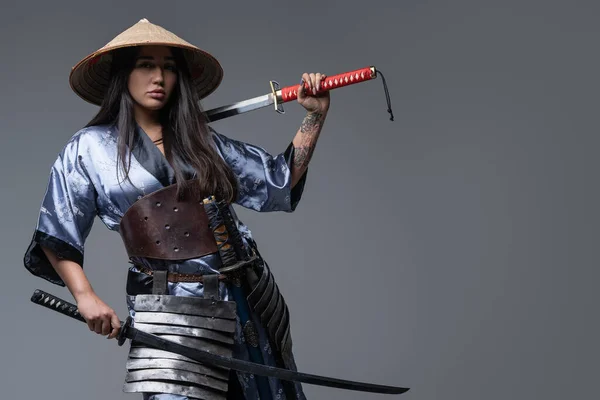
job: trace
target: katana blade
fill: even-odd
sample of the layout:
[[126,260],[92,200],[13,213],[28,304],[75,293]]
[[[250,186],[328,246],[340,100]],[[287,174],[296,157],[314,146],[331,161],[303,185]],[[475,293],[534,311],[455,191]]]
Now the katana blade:
[[[204,112],[209,122],[213,122],[236,115],[274,105],[275,110],[280,113],[284,112],[281,104],[292,101],[297,99],[298,91],[301,85],[294,85],[285,87],[280,89],[278,83],[274,81],[270,81],[271,89],[271,93],[212,109]],[[331,76],[327,76],[321,83],[321,88],[311,93],[308,83],[303,84],[308,94],[312,94],[316,95],[328,91],[374,79],[380,74],[384,83],[384,87],[388,104],[388,111],[391,115],[391,120],[393,120],[393,115],[391,111],[391,105],[387,88],[383,76],[375,67],[371,66]]]
[[274,98],[272,94],[268,94],[231,104],[212,109],[206,112],[205,113],[209,121],[212,122],[247,112],[266,107],[274,104]]
[[[292,381],[349,390],[385,394],[401,394],[407,392],[409,388],[381,385],[340,379],[298,372],[254,363],[234,358],[225,357],[196,348],[191,348],[146,332],[141,331],[133,327],[133,319],[129,316],[126,321],[121,323],[121,327],[118,338],[118,342],[120,346],[128,339],[155,348],[182,355],[201,363],[227,368],[241,372],[262,376],[273,377],[283,380]],[[34,291],[30,301],[43,306],[80,321],[85,322],[85,320],[78,311],[75,305],[38,289]]]

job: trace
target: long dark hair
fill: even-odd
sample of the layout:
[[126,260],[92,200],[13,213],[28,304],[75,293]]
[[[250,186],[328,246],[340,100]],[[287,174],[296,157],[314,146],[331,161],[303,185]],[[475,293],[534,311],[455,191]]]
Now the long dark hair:
[[[189,70],[182,51],[177,48],[171,48],[177,67],[177,84],[169,101],[160,112],[160,119],[163,129],[163,143],[166,157],[174,171],[180,197],[189,189],[197,190],[203,195],[214,195],[221,199],[233,202],[237,195],[237,182],[232,171],[219,155],[215,149],[199,99],[193,87]],[[98,113],[86,126],[106,124],[116,124],[118,128],[118,157],[125,173],[125,179],[129,179],[131,151],[126,162],[127,149],[134,149],[136,124],[133,109],[133,100],[128,91],[128,77],[135,64],[140,47],[127,47],[114,51],[108,88]],[[186,180],[185,165],[191,166],[196,172],[196,180]]]

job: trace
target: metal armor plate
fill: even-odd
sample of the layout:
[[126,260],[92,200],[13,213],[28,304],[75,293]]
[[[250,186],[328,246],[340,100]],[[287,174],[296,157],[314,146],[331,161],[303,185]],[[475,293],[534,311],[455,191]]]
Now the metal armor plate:
[[[219,300],[215,295],[205,291],[205,297],[185,297],[159,294],[141,295],[136,296],[134,308],[134,327],[138,329],[190,347],[201,348],[212,353],[227,357],[232,357],[236,322],[236,302]],[[168,393],[208,400],[226,399],[227,395],[229,373],[228,369],[203,364],[171,352],[147,347],[132,340],[126,367],[127,372],[123,391],[127,393],[141,393],[145,392]]]
[[267,334],[277,350],[282,351],[291,351],[290,346],[284,343],[289,335],[289,325],[290,323],[288,307],[281,293],[273,275],[269,268],[267,263],[263,260],[262,265],[262,273],[258,281],[251,289],[247,299],[252,308],[258,313],[261,321],[267,328]]

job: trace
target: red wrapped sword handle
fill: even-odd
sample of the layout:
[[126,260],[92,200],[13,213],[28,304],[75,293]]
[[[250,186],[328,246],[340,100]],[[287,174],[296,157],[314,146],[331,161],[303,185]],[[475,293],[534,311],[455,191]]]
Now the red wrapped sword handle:
[[[330,90],[370,80],[376,78],[377,74],[375,67],[367,67],[352,71],[331,76],[326,76],[326,79],[322,81],[320,90],[318,90],[316,94]],[[298,90],[300,85],[286,86],[276,92],[277,100],[278,103],[285,103],[297,99]],[[304,83],[304,87],[308,92],[309,88],[307,83]]]
[[[276,81],[270,80],[270,86],[271,92],[261,96],[235,103],[212,109],[205,112],[208,121],[212,122],[235,115],[273,105],[276,111],[281,114],[285,113],[282,104],[297,99],[300,85],[289,86],[281,88]],[[394,120],[389,93],[384,75],[381,70],[377,69],[373,66],[363,68],[332,76],[327,76],[321,80],[321,87],[316,93],[310,92],[308,83],[304,82],[303,86],[306,90],[308,96],[321,93],[334,89],[374,79],[380,76],[386,96],[387,110],[390,115],[390,121]]]

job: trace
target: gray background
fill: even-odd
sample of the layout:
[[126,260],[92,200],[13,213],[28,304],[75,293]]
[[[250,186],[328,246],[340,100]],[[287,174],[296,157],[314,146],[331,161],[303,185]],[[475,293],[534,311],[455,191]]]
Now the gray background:
[[[305,70],[333,74],[371,65],[379,66],[388,80],[396,121],[389,122],[381,79],[332,92],[331,110],[311,166],[304,198],[294,214],[260,214],[240,209],[241,218],[250,226],[291,307],[295,350],[300,370],[344,378],[412,387],[402,399],[592,399],[599,374],[598,271],[598,74],[598,1],[415,1],[304,1],[300,2],[184,1],[162,2],[16,1],[1,10],[1,100],[2,239],[0,397],[4,399],[133,399],[139,396],[121,394],[127,349],[88,331],[85,325],[30,303],[29,298],[36,287],[71,300],[69,291],[33,277],[22,266],[22,257],[31,237],[52,162],[68,138],[91,118],[97,109],[76,97],[67,86],[68,71],[77,61],[144,17],[213,53],[225,67],[223,86],[204,102],[206,109],[266,93],[272,78],[285,85],[296,84]],[[98,294],[124,317],[125,254],[119,238],[97,221],[86,247],[86,271]],[[263,146],[274,154],[284,150],[302,120],[302,108],[292,102],[283,117],[268,108],[213,124],[222,134]],[[386,397],[305,385],[310,399],[377,399]]]

